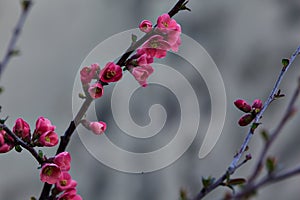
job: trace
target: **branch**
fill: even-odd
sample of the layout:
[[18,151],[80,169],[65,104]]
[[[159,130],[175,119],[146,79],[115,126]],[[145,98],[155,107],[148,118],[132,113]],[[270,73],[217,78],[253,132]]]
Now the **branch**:
[[30,9],[32,5],[32,1],[30,0],[23,0],[22,3],[22,11],[20,15],[19,19],[15,27],[11,38],[7,49],[5,55],[3,59],[0,63],[0,77],[5,68],[12,57],[16,52],[15,48],[16,44],[17,41],[23,28],[25,21],[29,13]]
[[[93,100],[92,98],[88,96],[73,121],[71,121],[69,126],[65,132],[65,133],[62,137],[61,135],[61,140],[59,146],[57,150],[56,155],[64,151],[69,143],[71,137],[80,121],[86,112]],[[143,37],[131,45],[121,57],[116,64],[120,66],[125,66],[126,61],[129,57],[134,51],[151,37],[154,33],[155,32],[151,31],[143,36]],[[188,9],[184,6],[188,3],[188,0],[179,0],[174,7],[170,10],[168,14],[172,17],[176,14],[181,10],[185,10]],[[52,186],[51,184],[45,183],[40,196],[39,200],[46,200],[49,198],[49,194]],[[106,86],[109,84],[105,84],[102,86]]]
[[40,164],[44,163],[44,159],[40,157],[33,147],[32,147],[25,142],[14,134],[6,125],[2,124],[0,124],[0,128],[4,130],[7,134],[13,138],[16,144],[21,146],[30,152],[32,155],[38,162]]
[[256,116],[247,135],[244,140],[243,144],[241,145],[240,149],[232,161],[224,174],[215,182],[209,186],[205,188],[204,188],[192,199],[195,200],[199,200],[201,199],[209,193],[216,188],[221,185],[226,178],[228,174],[232,175],[236,170],[239,166],[238,164],[240,160],[241,157],[246,150],[247,147],[249,143],[250,142],[255,130],[252,125],[257,125],[263,114],[269,106],[272,101],[274,100],[274,96],[277,92],[280,84],[286,72],[291,66],[297,56],[300,52],[300,46],[299,46],[289,59],[289,61],[288,65],[283,67],[273,88],[268,98],[265,102],[263,107],[259,113]]
[[300,79],[299,77],[298,84],[298,85],[294,93],[286,111],[283,117],[279,123],[277,127],[267,140],[261,153],[259,159],[257,163],[254,171],[250,177],[248,181],[251,182],[255,179],[261,170],[265,157],[268,151],[281,131],[284,126],[286,125],[287,121],[291,118],[295,111],[294,105],[299,95],[300,91]]
[[[286,72],[290,67],[299,53],[300,53],[300,45],[292,55],[289,61],[289,63],[288,65],[283,67],[275,84],[273,89],[270,94],[267,100],[266,100],[262,109],[257,115],[252,125],[257,124],[265,111],[273,100],[274,100],[274,96],[278,90],[280,84]],[[254,134],[254,131],[251,127],[238,153],[234,158],[229,167],[228,168],[228,172],[229,170],[230,174],[234,173],[236,166],[249,143],[253,134]]]
[[270,184],[278,182],[300,174],[300,166],[297,167],[297,168],[280,173],[276,175],[268,175],[256,184],[249,186],[251,187],[246,187],[243,191],[230,198],[233,199],[238,199],[236,200],[243,199],[241,198],[247,196],[250,194],[260,188],[267,185],[268,184]]

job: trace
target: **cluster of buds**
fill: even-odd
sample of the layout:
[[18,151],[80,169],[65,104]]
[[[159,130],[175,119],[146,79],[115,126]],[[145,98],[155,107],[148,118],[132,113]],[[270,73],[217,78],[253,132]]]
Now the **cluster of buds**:
[[137,49],[137,53],[132,56],[126,63],[126,67],[142,87],[146,87],[148,77],[152,74],[154,70],[151,65],[155,58],[164,58],[169,50],[171,50],[175,52],[178,51],[179,46],[181,43],[180,34],[181,36],[181,26],[173,19],[167,14],[163,14],[157,18],[157,27],[153,28],[152,22],[148,20],[144,20],[140,23],[139,28],[142,32],[148,33],[152,31],[153,35],[143,44],[141,48]]
[[[43,117],[39,117],[36,122],[36,126],[34,131],[32,135],[31,132],[29,124],[21,118],[17,119],[13,128],[13,133],[22,140],[28,144],[32,147],[36,146],[43,147],[50,147],[54,146],[58,144],[58,135],[54,132],[56,127],[51,124],[51,121]],[[9,151],[15,146],[15,142],[13,138],[7,134],[4,130],[0,130],[0,153],[5,153]]]
[[263,105],[262,106],[262,101],[259,99],[254,100],[252,104],[252,106],[246,102],[246,101],[242,99],[239,99],[234,102],[234,103],[237,108],[246,113],[246,114],[241,117],[238,122],[239,125],[242,126],[246,126],[250,124],[256,116],[261,110]]
[[76,188],[77,184],[78,183],[74,180],[73,180],[71,176],[68,172],[70,170],[71,166],[71,157],[69,153],[67,152],[62,152],[54,157],[53,162],[44,164],[42,167],[40,174],[40,178],[42,182],[45,182],[49,184],[55,184],[55,187],[53,191],[57,197],[56,200],[63,200],[67,199],[78,200],[82,200],[81,196],[77,194]]

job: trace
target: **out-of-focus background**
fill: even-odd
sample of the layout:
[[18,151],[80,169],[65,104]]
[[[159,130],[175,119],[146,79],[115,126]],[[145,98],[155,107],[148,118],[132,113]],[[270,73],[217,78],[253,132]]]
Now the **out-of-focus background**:
[[[175,16],[176,21],[181,24],[183,32],[197,41],[204,47],[216,63],[225,83],[227,98],[227,109],[225,125],[221,136],[212,152],[202,160],[198,159],[197,154],[203,138],[202,130],[207,128],[206,120],[210,118],[210,99],[205,83],[201,78],[190,80],[198,94],[199,104],[204,122],[200,122],[199,132],[195,140],[186,153],[173,164],[161,170],[150,173],[140,174],[123,173],[107,167],[91,156],[81,142],[76,133],[68,149],[73,156],[71,173],[74,179],[78,181],[77,191],[85,200],[135,200],[139,199],[150,200],[161,200],[178,199],[180,188],[184,188],[191,194],[195,194],[201,188],[201,176],[219,176],[224,172],[247,132],[247,128],[237,127],[237,121],[241,114],[233,105],[234,99],[241,98],[251,101],[257,98],[266,99],[280,70],[282,58],[290,55],[300,43],[300,1],[296,0],[281,1],[277,0],[229,1],[213,0],[207,1],[191,0],[188,5],[193,12],[182,12]],[[16,118],[22,117],[31,124],[32,130],[37,116],[46,116],[57,126],[57,133],[62,134],[72,118],[72,91],[75,77],[79,67],[86,56],[97,44],[114,34],[136,27],[143,18],[155,21],[160,14],[168,11],[177,2],[173,0],[164,1],[130,0],[123,1],[109,0],[78,0],[50,1],[35,1],[17,46],[21,51],[21,56],[14,58],[9,64],[1,78],[0,84],[6,90],[0,95],[1,116],[9,116],[8,125],[12,126]],[[20,154],[13,151],[0,156],[0,200],[9,199],[18,200],[29,199],[31,195],[38,196],[42,188],[36,162],[25,150]],[[154,89],[150,92],[137,90],[130,107],[133,118],[138,124],[147,124],[147,115],[151,101],[164,105],[171,120],[177,120],[180,115],[178,105],[169,92],[160,88],[158,96]],[[299,165],[299,124],[300,116],[296,115],[283,130],[284,132],[274,146],[271,155],[277,156],[282,168]],[[300,63],[299,58],[286,76],[280,88],[286,94],[285,98],[273,103],[262,119],[264,128],[272,130],[280,118],[295,87],[300,73]],[[20,13],[19,0],[0,0],[0,55],[3,56],[14,26]],[[260,191],[255,199],[283,199],[294,200],[299,199],[300,176],[285,181],[266,187]],[[255,159],[262,145],[261,137],[257,135],[250,143],[250,152]],[[172,138],[172,132],[165,129],[166,135],[160,134],[155,147],[162,146]],[[236,172],[236,176],[245,176],[252,171],[254,160]],[[106,132],[113,141],[122,145],[122,131],[116,132]],[[224,189],[219,189],[207,197],[207,199],[216,199],[224,193]],[[116,126],[110,116],[107,108],[106,114],[101,114],[108,125]],[[48,149],[45,154],[50,155],[56,150]],[[172,131],[177,124],[172,122],[169,127]],[[103,98],[105,102],[109,105],[109,98]],[[168,64],[172,65],[172,59],[168,59]],[[134,148],[124,146],[130,150]]]

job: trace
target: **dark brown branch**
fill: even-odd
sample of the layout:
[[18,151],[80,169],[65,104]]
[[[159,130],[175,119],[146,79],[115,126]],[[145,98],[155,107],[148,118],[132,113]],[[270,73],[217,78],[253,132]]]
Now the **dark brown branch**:
[[32,147],[25,142],[14,134],[6,125],[2,124],[0,124],[0,128],[4,130],[5,132],[6,130],[6,133],[14,139],[15,143],[16,144],[21,146],[32,154],[32,155],[38,162],[40,164],[44,163],[44,159],[40,157],[33,147]]
[[[61,152],[65,151],[66,148],[69,142],[71,137],[80,121],[90,105],[93,99],[89,97],[87,97],[80,110],[75,118],[70,124],[64,135],[61,138],[61,139],[56,155]],[[126,61],[133,52],[146,41],[155,33],[152,31],[143,36],[143,37],[131,45],[121,57],[118,61],[116,65],[123,66],[124,66]],[[182,10],[182,6],[186,4],[189,1],[185,0],[179,0],[174,7],[170,10],[168,14],[172,17],[176,14],[181,10]],[[49,199],[49,195],[52,185],[45,183],[40,196],[39,200],[47,200]]]

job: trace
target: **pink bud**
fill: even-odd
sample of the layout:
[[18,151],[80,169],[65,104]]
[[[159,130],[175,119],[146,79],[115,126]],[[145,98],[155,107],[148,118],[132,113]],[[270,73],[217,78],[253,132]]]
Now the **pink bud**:
[[246,114],[240,118],[238,122],[239,125],[242,126],[246,126],[251,123],[254,118],[251,114]]
[[237,108],[244,112],[246,112],[246,113],[251,111],[251,107],[246,101],[242,99],[239,99],[234,102],[234,103]]
[[102,69],[99,75],[100,80],[103,82],[109,83],[110,82],[115,82],[121,79],[122,77],[122,68],[118,65],[117,65],[112,62],[108,62],[110,63],[107,63],[104,69]]
[[42,167],[40,175],[40,178],[42,182],[47,182],[49,184],[54,184],[58,181],[59,181],[61,175],[61,171],[59,167],[55,164],[51,163],[47,163],[42,166]]
[[69,171],[71,167],[71,155],[67,152],[62,152],[55,156],[55,157],[53,161],[57,166],[59,166],[62,171]]
[[103,94],[103,86],[99,83],[98,82],[94,84],[89,87],[88,91],[90,95],[93,99],[100,98]]
[[5,153],[10,151],[14,146],[14,142],[13,138],[8,135],[4,130],[0,130],[0,153]]
[[97,64],[92,64],[91,66],[87,66],[83,68],[80,72],[80,78],[83,85],[86,85],[90,83],[92,79],[96,78],[97,71],[101,70],[100,69],[99,65]]
[[143,32],[147,33],[151,31],[152,29],[152,22],[148,20],[144,20],[140,23],[139,28],[142,32]]
[[56,127],[52,125],[50,120],[41,116],[41,117],[38,118],[36,122],[36,127],[34,133],[34,138],[35,138],[41,135],[46,132],[50,131],[54,131]]
[[56,188],[60,191],[64,191],[70,189],[74,189],[77,185],[77,183],[74,179],[73,181],[71,175],[67,172],[62,172],[62,174],[58,182],[56,182]]
[[57,134],[53,131],[48,131],[44,133],[39,137],[39,139],[38,140],[40,145],[43,146],[50,147],[54,146],[58,144],[58,138]]
[[259,99],[257,99],[253,101],[252,108],[256,110],[258,110],[258,113],[260,111],[263,105],[261,100]]
[[94,134],[99,135],[104,133],[106,129],[106,123],[101,121],[99,122],[92,122],[89,124],[89,128],[91,129]]
[[29,142],[30,142],[31,133],[30,132],[30,127],[28,123],[21,118],[18,118],[15,123],[14,128],[13,126],[13,131],[16,135],[24,140],[24,141]]

